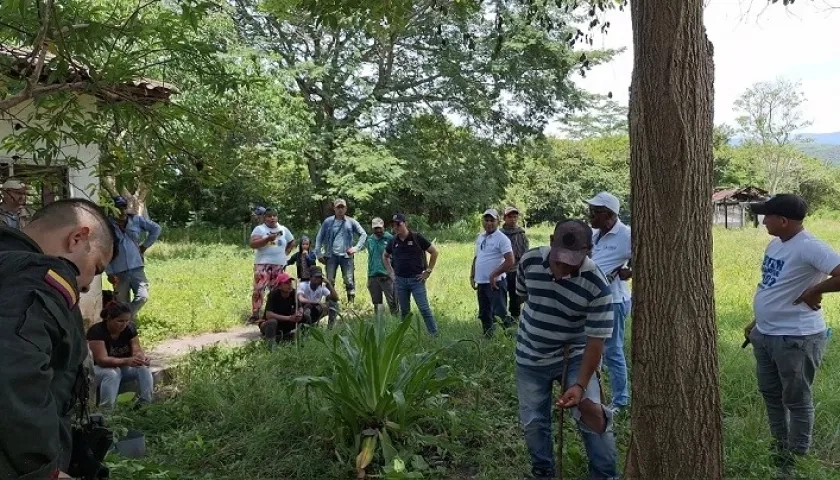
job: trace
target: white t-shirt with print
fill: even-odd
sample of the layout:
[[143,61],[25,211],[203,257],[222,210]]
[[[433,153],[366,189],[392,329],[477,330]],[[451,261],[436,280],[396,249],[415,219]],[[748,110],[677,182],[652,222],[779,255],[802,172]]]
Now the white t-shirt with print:
[[[510,239],[500,230],[498,229],[489,235],[485,232],[479,235],[476,240],[475,247],[475,282],[478,284],[486,284],[490,283],[490,276],[492,272],[504,263],[504,255],[513,251]],[[505,276],[504,272],[495,279],[499,280]]]
[[631,258],[632,251],[631,242],[631,228],[618,220],[611,230],[599,238],[600,230],[593,230],[593,248],[591,257],[608,279],[612,278],[610,285],[612,296],[615,303],[625,302],[631,298],[631,294],[628,282],[621,280],[618,275],[614,275],[615,271],[626,264]]
[[317,288],[313,289],[309,281],[305,281],[300,283],[297,290],[298,294],[302,294],[305,298],[311,302],[321,303],[324,299],[330,295],[330,290],[326,286],[322,284]]
[[762,265],[762,276],[754,298],[754,313],[757,327],[760,333],[767,335],[782,335],[801,336],[819,333],[827,329],[822,310],[815,311],[805,304],[794,305],[793,303],[806,289],[823,281],[840,263],[840,255],[829,246],[809,232],[803,231],[785,242],[775,237],[767,247]]
[[295,239],[292,233],[288,228],[278,224],[275,228],[269,228],[266,224],[256,226],[251,234],[251,237],[257,236],[262,238],[272,233],[277,233],[278,235],[274,242],[256,250],[255,264],[269,264],[286,266],[287,262],[286,246]]

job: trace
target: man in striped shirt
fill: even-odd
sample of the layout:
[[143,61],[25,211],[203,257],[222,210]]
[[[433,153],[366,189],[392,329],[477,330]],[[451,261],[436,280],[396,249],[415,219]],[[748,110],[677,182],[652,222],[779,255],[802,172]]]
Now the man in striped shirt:
[[519,413],[532,463],[532,478],[542,480],[554,478],[556,471],[552,442],[551,417],[552,384],[565,374],[562,396],[556,402],[560,408],[569,408],[578,426],[589,460],[589,479],[617,479],[617,453],[612,427],[612,413],[600,404],[600,386],[596,374],[606,340],[611,336],[614,316],[610,286],[602,272],[588,256],[592,248],[592,230],[586,223],[567,219],[557,224],[548,247],[533,248],[522,257],[518,268],[516,289],[519,296],[526,297],[517,337],[516,358],[516,372]]

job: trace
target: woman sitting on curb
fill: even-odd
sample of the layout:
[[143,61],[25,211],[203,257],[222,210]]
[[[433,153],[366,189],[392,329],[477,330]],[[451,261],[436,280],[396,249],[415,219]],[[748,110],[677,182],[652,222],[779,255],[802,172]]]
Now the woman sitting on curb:
[[129,304],[113,300],[105,306],[100,314],[102,321],[90,327],[87,333],[87,339],[93,356],[96,381],[99,389],[100,407],[109,411],[115,405],[121,382],[126,381],[137,380],[139,387],[138,405],[152,403],[153,379],[149,366],[149,360],[142,349],[136,328],[132,321],[132,313]]

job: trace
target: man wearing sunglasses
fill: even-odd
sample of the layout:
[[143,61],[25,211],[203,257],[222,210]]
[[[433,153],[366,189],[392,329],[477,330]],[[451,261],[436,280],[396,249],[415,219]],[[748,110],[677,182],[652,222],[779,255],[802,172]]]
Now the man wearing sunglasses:
[[617,197],[607,192],[601,192],[588,200],[590,225],[593,229],[593,249],[590,257],[605,275],[609,283],[613,300],[614,320],[612,335],[605,343],[604,360],[609,375],[612,394],[611,409],[616,412],[628,408],[630,401],[630,395],[624,346],[625,321],[631,310],[631,294],[627,281],[632,277],[632,271],[628,266],[631,259],[631,228],[622,223],[618,217],[620,202]]
[[479,318],[482,324],[484,334],[489,337],[493,335],[495,328],[495,317],[503,318],[503,326],[508,329],[513,323],[507,311],[507,286],[505,273],[514,265],[513,251],[510,239],[498,229],[499,223],[499,215],[495,209],[487,209],[482,216],[484,232],[478,235],[475,245],[475,253],[471,268],[470,281],[472,288],[477,291],[477,298],[479,310]]

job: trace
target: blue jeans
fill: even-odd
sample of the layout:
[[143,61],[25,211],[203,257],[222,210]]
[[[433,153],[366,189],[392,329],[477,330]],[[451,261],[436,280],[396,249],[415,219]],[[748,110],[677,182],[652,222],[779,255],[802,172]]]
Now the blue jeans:
[[349,257],[332,255],[326,258],[326,272],[327,278],[335,287],[335,279],[338,270],[340,267],[344,284],[348,296],[355,296],[354,265],[354,257]]
[[[149,283],[145,274],[144,267],[140,267],[115,274],[118,280],[115,295],[117,300],[129,304],[133,315],[136,315],[149,299]],[[129,297],[133,293],[133,300]]]
[[477,295],[479,311],[478,315],[482,325],[485,335],[491,335],[495,329],[495,318],[498,317],[502,318],[505,326],[509,325],[513,322],[509,319],[507,302],[508,292],[508,288],[506,280],[504,278],[496,283],[498,289],[494,290],[489,283],[477,285]]
[[604,363],[609,374],[610,387],[612,391],[612,405],[619,407],[627,407],[630,402],[630,392],[628,382],[627,366],[624,348],[625,321],[631,310],[631,299],[624,302],[614,303],[614,329],[611,337],[605,341],[604,358]]
[[113,407],[119,394],[120,384],[124,381],[136,380],[139,385],[138,403],[151,403],[152,399],[153,385],[153,378],[149,367],[129,367],[105,368],[94,365],[94,370],[96,381],[99,385],[100,406],[109,409]]
[[[556,470],[552,433],[552,388],[554,381],[559,381],[563,372],[563,361],[544,367],[516,366],[516,382],[519,405],[519,417],[524,430],[525,439],[530,455],[533,469],[540,469],[549,476],[555,476]],[[571,408],[571,415],[575,420],[587,453],[590,478],[607,479],[618,478],[616,440],[612,430],[612,413],[605,408],[606,422],[606,430],[602,433],[598,433],[589,428],[581,419],[581,414],[577,408]],[[577,382],[577,376],[583,356],[576,356],[569,360],[568,376],[565,381],[565,390]],[[585,397],[596,403],[600,403],[600,391],[597,376],[593,374],[587,387]]]
[[410,300],[412,296],[422,316],[429,334],[433,335],[437,335],[437,327],[436,322],[429,304],[425,282],[419,280],[415,278],[399,277],[395,277],[396,291],[401,313],[404,320],[410,312]]

